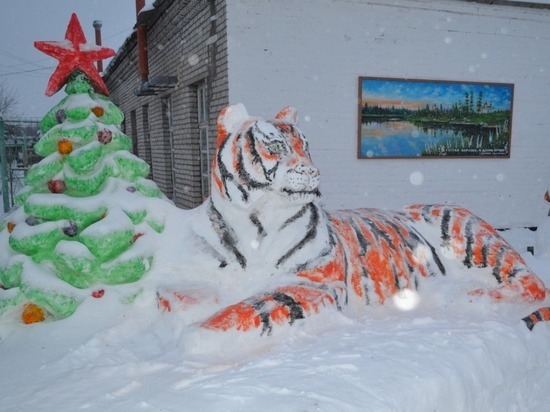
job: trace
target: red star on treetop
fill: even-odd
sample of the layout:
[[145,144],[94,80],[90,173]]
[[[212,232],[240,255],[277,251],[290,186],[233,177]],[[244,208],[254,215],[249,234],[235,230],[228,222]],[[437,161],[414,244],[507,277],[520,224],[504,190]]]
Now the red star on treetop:
[[65,36],[65,41],[35,41],[34,46],[42,52],[59,60],[59,64],[50,78],[46,91],[46,96],[51,96],[61,89],[71,74],[77,69],[83,72],[91,82],[94,88],[99,92],[105,95],[109,94],[107,88],[97,70],[94,64],[95,61],[111,57],[115,55],[114,50],[109,48],[94,45],[87,43],[85,36],[77,16],[73,12]]

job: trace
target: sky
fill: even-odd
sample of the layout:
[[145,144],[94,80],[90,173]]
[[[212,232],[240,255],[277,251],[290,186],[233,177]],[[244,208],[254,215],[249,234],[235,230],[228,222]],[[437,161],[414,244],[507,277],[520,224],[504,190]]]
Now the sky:
[[[22,116],[41,118],[65,95],[62,90],[50,98],[45,96],[46,85],[57,64],[56,60],[34,49],[34,41],[63,40],[70,17],[73,12],[77,13],[87,39],[92,44],[95,40],[94,30],[92,24],[95,19],[103,21],[102,34],[102,44],[117,50],[131,33],[135,22],[135,0],[0,0],[0,81],[15,93],[19,99],[18,113]],[[530,0],[539,3],[550,3],[550,0]],[[153,0],[147,0],[149,5]]]
[[409,81],[368,79],[363,81],[363,100],[368,103],[391,107],[406,107],[410,109],[417,109],[429,104],[441,105],[445,108],[450,108],[453,104],[464,100],[464,94],[474,91],[474,101],[477,101],[478,93],[482,93],[483,101],[491,102],[493,109],[510,109],[512,88],[510,85],[503,85],[452,83],[446,82],[434,83],[418,81]]
[[[34,41],[63,41],[72,12],[76,13],[89,43],[95,43],[94,20],[102,20],[102,45],[117,50],[132,32],[135,22],[135,0],[0,0],[0,81],[18,96],[19,104],[16,111],[23,117],[41,118],[66,95],[62,89],[50,98],[45,95],[46,86],[59,61],[34,48]],[[105,69],[109,61],[104,61]]]

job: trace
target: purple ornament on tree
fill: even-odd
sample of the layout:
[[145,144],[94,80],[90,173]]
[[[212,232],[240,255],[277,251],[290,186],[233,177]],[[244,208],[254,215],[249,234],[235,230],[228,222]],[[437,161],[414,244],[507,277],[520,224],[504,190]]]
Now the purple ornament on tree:
[[30,226],[33,226],[37,224],[38,222],[35,216],[29,215],[25,220],[26,224]]
[[67,118],[66,113],[64,109],[60,109],[58,110],[57,110],[55,115],[58,123],[63,123],[66,119]]
[[73,237],[77,235],[77,226],[75,222],[71,221],[69,222],[69,226],[67,226],[62,229],[64,234],[70,237]]
[[110,130],[106,129],[103,129],[98,132],[98,140],[103,144],[107,144],[111,142],[112,138],[112,133]]
[[136,191],[137,189],[133,186],[128,186],[126,190],[130,192],[131,193],[137,192]]

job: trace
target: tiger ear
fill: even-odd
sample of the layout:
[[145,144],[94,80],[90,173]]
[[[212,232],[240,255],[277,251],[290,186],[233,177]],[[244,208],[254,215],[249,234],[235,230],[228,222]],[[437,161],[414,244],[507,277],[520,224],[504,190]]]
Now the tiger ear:
[[291,124],[296,125],[298,124],[298,112],[296,108],[294,107],[288,106],[284,108],[276,115],[275,119],[283,121]]
[[248,113],[245,107],[242,103],[237,103],[237,104],[226,106],[220,113],[217,120],[218,132],[218,144],[225,139],[228,133],[233,133],[238,126],[245,120],[249,117]]

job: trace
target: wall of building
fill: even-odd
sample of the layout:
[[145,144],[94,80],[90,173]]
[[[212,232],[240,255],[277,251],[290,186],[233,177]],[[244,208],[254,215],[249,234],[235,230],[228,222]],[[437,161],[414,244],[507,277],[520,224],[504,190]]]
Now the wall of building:
[[[128,39],[107,71],[105,78],[112,100],[125,114],[125,133],[137,139],[137,155],[151,163],[152,167],[152,178],[167,197],[173,199],[176,205],[183,208],[192,208],[202,203],[200,171],[200,154],[197,119],[197,87],[204,84],[208,87],[209,109],[210,153],[213,153],[213,144],[215,140],[217,113],[228,103],[227,83],[225,0],[163,0],[155,2],[156,14],[147,32],[149,80],[165,76],[177,77],[177,81],[172,88],[157,90],[154,94],[138,96],[134,93],[140,84],[138,67],[136,35]],[[210,18],[212,14],[218,17],[214,20]]]
[[[132,41],[127,42],[123,58],[123,62],[114,68],[109,66],[105,80],[110,92],[110,99],[125,113],[124,128],[125,133],[134,140],[134,153],[148,162],[151,166],[151,173],[154,179],[164,193],[171,198],[172,188],[170,174],[167,173],[165,163],[166,148],[166,133],[163,126],[164,122],[161,99],[155,96],[149,97],[137,97],[135,91],[141,83],[138,68],[137,47],[134,34]],[[151,130],[149,142],[146,139],[146,125]],[[145,107],[147,112],[147,119],[144,115]]]
[[[321,187],[327,208],[376,207],[398,209],[409,203],[449,202],[466,206],[498,227],[517,226],[536,226],[548,212],[542,198],[550,176],[550,118],[547,107],[550,97],[550,55],[547,51],[550,38],[550,10],[546,10],[458,1],[394,0],[228,0],[229,102],[243,102],[251,114],[270,118],[286,105],[296,106],[301,112],[301,127],[309,140],[314,162],[320,167],[322,175]],[[515,83],[511,155],[510,159],[409,159],[403,160],[357,159],[358,76]]]

